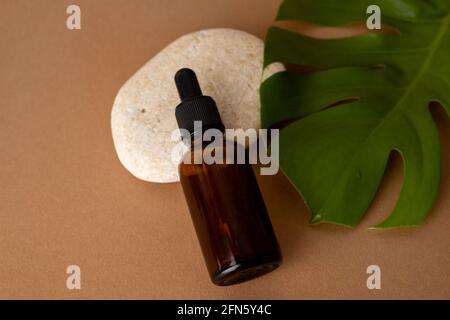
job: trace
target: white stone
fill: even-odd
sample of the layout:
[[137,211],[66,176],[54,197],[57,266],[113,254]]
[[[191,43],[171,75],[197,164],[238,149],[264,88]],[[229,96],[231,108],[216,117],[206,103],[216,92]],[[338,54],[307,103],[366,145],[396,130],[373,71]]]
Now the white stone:
[[[175,108],[180,102],[173,79],[177,70],[186,67],[193,69],[197,75],[204,95],[210,96],[216,101],[224,123],[227,128],[258,129],[260,121],[259,87],[262,79],[263,41],[252,35],[239,30],[227,29],[209,29],[185,35],[170,44],[150,60],[127,81],[119,91],[114,103],[111,116],[112,133],[115,147],[120,160],[127,170],[140,179],[153,182],[178,182],[177,158],[174,162],[171,157],[172,149],[178,142],[172,141],[171,134],[177,127],[175,116]],[[284,69],[280,65],[273,65],[264,73],[264,77]]]

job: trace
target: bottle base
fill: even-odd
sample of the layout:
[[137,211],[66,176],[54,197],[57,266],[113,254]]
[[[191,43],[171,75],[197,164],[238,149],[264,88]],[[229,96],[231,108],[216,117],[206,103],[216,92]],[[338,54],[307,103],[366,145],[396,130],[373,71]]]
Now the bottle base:
[[240,263],[232,265],[221,271],[214,274],[212,278],[213,283],[219,286],[225,286],[237,284],[243,282],[259,277],[268,273],[276,269],[282,262],[276,261],[260,264],[262,263]]

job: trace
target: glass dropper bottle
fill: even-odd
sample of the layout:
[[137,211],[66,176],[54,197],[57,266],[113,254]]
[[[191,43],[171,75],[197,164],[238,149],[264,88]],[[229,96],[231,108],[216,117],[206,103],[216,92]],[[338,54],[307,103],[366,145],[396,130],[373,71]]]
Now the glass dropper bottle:
[[[279,266],[282,260],[279,246],[268,215],[252,166],[248,164],[227,163],[227,147],[232,143],[235,151],[239,148],[234,141],[223,140],[221,153],[225,158],[223,163],[208,164],[203,161],[195,163],[195,152],[207,150],[208,144],[203,141],[202,136],[207,129],[225,131],[217,106],[211,97],[203,96],[195,73],[191,69],[183,68],[176,73],[175,80],[181,102],[176,108],[176,117],[179,127],[188,131],[191,149],[185,155],[179,166],[179,176],[202,251],[212,282],[217,285],[233,285],[266,274]],[[201,130],[194,126],[194,121],[202,121]]]

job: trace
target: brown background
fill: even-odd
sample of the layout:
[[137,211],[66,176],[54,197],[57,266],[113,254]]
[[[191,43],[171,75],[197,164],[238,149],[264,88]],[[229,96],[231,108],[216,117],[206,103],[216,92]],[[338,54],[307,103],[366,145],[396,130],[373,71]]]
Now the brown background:
[[[139,67],[171,41],[188,32],[211,27],[231,27],[245,30],[261,37],[274,18],[280,0],[197,0],[33,1],[1,0],[0,12],[0,298],[304,298],[450,298],[449,252],[450,238],[450,165],[450,127],[448,118],[439,110],[435,113],[440,129],[443,150],[441,192],[433,210],[423,225],[415,229],[387,231],[370,231],[367,227],[379,221],[392,209],[401,186],[402,171],[399,159],[393,161],[374,204],[360,225],[354,230],[328,225],[313,227],[307,225],[308,214],[299,196],[282,176],[260,178],[260,184],[284,254],[284,264],[276,271],[262,278],[232,287],[215,287],[209,281],[180,185],[146,183],[133,178],[119,163],[113,147],[110,129],[110,110],[117,90]],[[82,31],[68,31],[65,26],[67,4],[78,3],[82,10]],[[65,287],[66,267],[71,264],[81,265],[82,291],[70,291]],[[382,268],[382,290],[369,291],[366,287],[366,267],[376,263]]]

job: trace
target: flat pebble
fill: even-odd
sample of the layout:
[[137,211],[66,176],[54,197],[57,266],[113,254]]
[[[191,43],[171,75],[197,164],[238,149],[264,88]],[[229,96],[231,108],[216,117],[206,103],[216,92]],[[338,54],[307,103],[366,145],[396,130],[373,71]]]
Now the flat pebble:
[[[212,96],[217,104],[226,128],[258,129],[260,122],[259,88],[263,75],[262,69],[264,44],[261,39],[242,31],[231,29],[207,29],[182,36],[170,44],[150,60],[128,80],[118,92],[112,109],[111,122],[114,144],[119,158],[124,167],[136,177],[145,181],[165,183],[179,181],[177,165],[180,158],[172,159],[172,148],[180,142],[171,138],[173,131],[177,129],[177,125],[174,112],[179,100],[173,77],[180,68],[188,67],[196,72],[204,95]],[[284,69],[281,65],[272,65],[264,72],[264,78]]]

